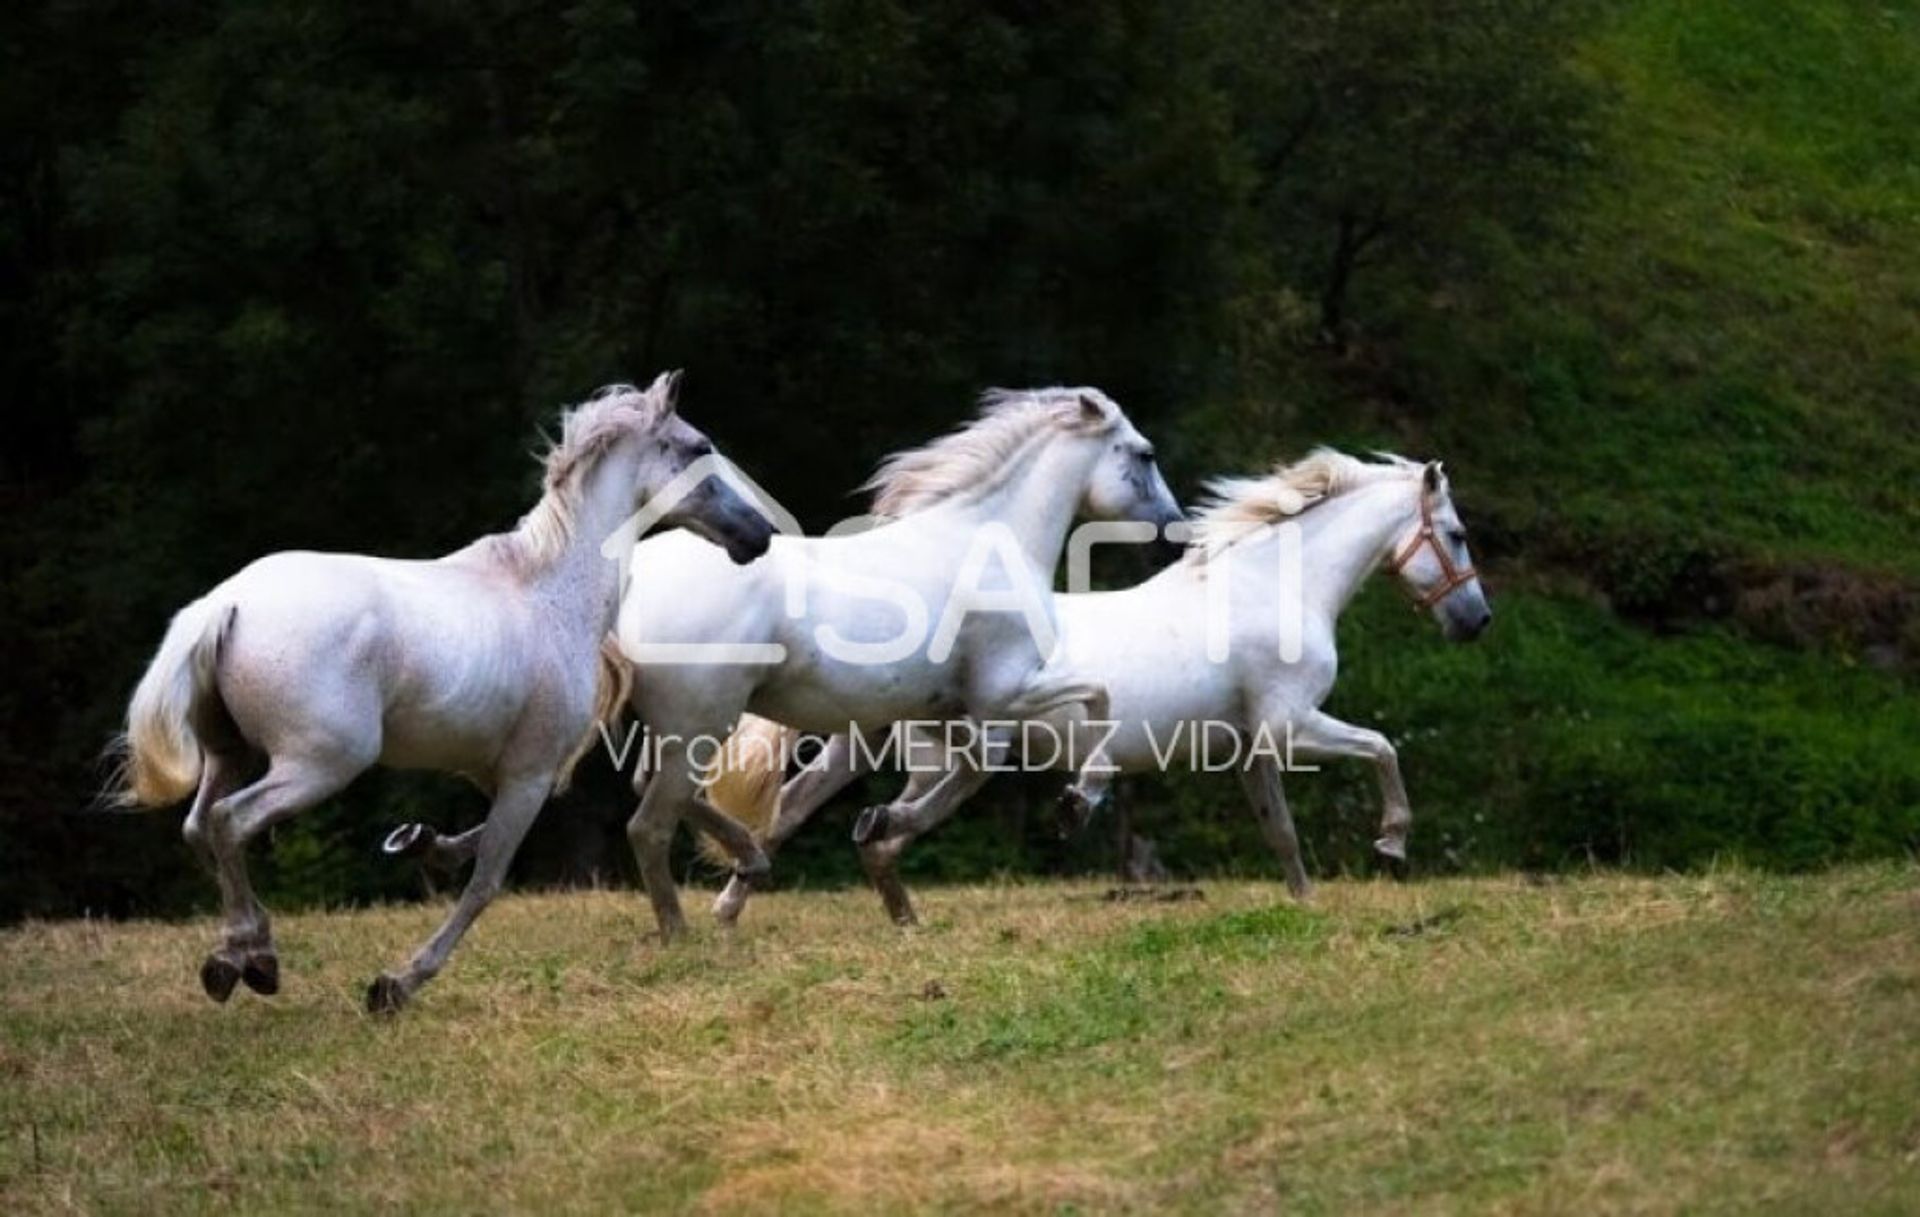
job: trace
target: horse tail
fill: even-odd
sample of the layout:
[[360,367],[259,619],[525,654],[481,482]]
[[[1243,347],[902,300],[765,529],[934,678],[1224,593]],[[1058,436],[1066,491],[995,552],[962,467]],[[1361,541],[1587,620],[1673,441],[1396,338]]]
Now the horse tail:
[[137,686],[129,704],[125,730],[113,747],[121,759],[104,798],[108,805],[121,810],[163,807],[183,800],[197,789],[203,764],[203,744],[194,724],[210,698],[218,701],[215,675],[220,653],[237,611],[235,605],[204,597],[177,612],[159,648]]
[[[747,713],[737,722],[702,788],[708,804],[744,825],[758,837],[763,837],[778,811],[780,791],[785,777],[785,763],[800,733],[775,721]],[[720,865],[730,865],[733,859],[709,837],[701,836],[699,844],[704,858]]]
[[601,641],[598,655],[594,709],[590,725],[563,764],[556,779],[554,794],[563,793],[567,788],[577,764],[602,738],[602,733],[617,731],[633,688],[633,668],[621,651],[614,635],[609,633]]

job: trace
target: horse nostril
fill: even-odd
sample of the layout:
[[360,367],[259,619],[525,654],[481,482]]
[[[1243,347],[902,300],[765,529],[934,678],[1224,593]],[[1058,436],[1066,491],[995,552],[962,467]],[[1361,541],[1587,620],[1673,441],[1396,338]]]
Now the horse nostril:
[[1490,626],[1492,619],[1492,612],[1484,609],[1476,625],[1476,632],[1482,632]]

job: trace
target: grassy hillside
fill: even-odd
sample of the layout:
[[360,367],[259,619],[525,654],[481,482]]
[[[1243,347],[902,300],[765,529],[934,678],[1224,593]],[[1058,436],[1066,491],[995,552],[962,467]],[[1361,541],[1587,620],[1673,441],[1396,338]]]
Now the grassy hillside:
[[[1492,233],[1474,261],[1411,273],[1416,256],[1384,246],[1365,271],[1356,351],[1334,364],[1286,358],[1287,330],[1266,331],[1241,379],[1250,399],[1205,420],[1209,462],[1243,463],[1249,445],[1290,448],[1312,439],[1401,442],[1448,456],[1467,478],[1466,489],[1511,547],[1533,561],[1582,566],[1602,585],[1670,574],[1688,551],[1781,563],[1803,559],[1920,576],[1920,401],[1920,5],[1846,0],[1701,0],[1607,5],[1577,63],[1607,97],[1590,146],[1590,176],[1543,235],[1506,242]],[[1626,571],[1638,549],[1653,570]]]
[[[1496,628],[1474,652],[1449,650],[1373,590],[1346,623],[1337,711],[1388,730],[1402,743],[1424,865],[1555,864],[1592,857],[1647,866],[1702,865],[1721,855],[1792,868],[1920,846],[1920,756],[1912,685],[1920,670],[1920,108],[1920,5],[1821,0],[1613,5],[1578,61],[1611,97],[1594,149],[1595,177],[1538,242],[1502,246],[1438,282],[1408,277],[1385,251],[1364,285],[1367,323],[1346,357],[1271,361],[1264,397],[1204,415],[1195,433],[1216,439],[1196,465],[1246,466],[1248,452],[1291,453],[1318,439],[1445,456],[1495,589]],[[1365,774],[1300,779],[1319,856],[1334,867],[1360,864],[1374,807]],[[1183,779],[1170,809],[1148,831],[1177,838],[1215,806],[1215,840],[1246,857],[1259,849],[1227,791]]]
[[1920,1008],[1920,874],[1882,866],[1789,880],[1733,871],[1692,877],[1326,885],[1315,909],[1291,907],[1271,884],[1210,884],[1204,901],[1178,905],[1105,904],[1093,888],[1043,884],[926,891],[927,927],[905,935],[883,925],[868,893],[772,895],[733,938],[708,933],[666,952],[643,940],[641,902],[626,892],[507,898],[488,916],[447,974],[395,1022],[371,1022],[357,1011],[361,983],[429,929],[437,908],[287,917],[281,927],[286,990],[213,1008],[194,982],[210,924],[33,924],[0,936],[0,1208],[8,1212],[400,1211],[870,1211],[881,1208],[1038,1211],[1691,1211],[1905,1211],[1920,1185],[1920,1044],[1910,1032]]
[[1471,428],[1440,427],[1435,436],[1531,493],[1514,527],[1551,523],[1570,541],[1686,542],[1710,553],[1827,562],[1920,574],[1913,536],[1920,522],[1920,134],[1920,5],[1804,0],[1761,5],[1706,0],[1628,5],[1585,54],[1586,67],[1614,96],[1595,183],[1550,248],[1519,250],[1488,281],[1514,297],[1470,300],[1445,313],[1443,331],[1415,339],[1491,357],[1519,390],[1504,426],[1477,415]]

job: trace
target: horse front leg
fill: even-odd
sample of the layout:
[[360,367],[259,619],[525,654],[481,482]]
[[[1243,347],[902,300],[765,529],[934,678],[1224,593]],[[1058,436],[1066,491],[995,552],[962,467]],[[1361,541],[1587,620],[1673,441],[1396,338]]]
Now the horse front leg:
[[[800,773],[782,785],[774,817],[758,844],[769,864],[785,841],[798,831],[820,807],[871,767],[862,753],[854,749],[849,734],[832,736],[824,753]],[[712,905],[713,916],[723,925],[734,926],[753,892],[753,882],[736,872]]]
[[419,857],[425,864],[442,870],[454,871],[476,858],[485,823],[452,837],[445,836],[425,823],[414,822],[401,825],[393,830],[383,841],[380,851],[389,857]]
[[382,973],[370,985],[365,999],[369,1013],[384,1014],[398,1011],[417,990],[440,971],[451,952],[477,917],[502,890],[509,866],[523,838],[552,791],[552,774],[501,783],[480,834],[473,872],[446,920],[401,969]]
[[637,862],[640,877],[654,911],[660,937],[665,943],[685,933],[687,927],[670,868],[670,849],[674,833],[697,788],[695,777],[687,762],[684,748],[662,746],[658,769],[634,780],[641,799],[627,826],[627,834]]
[[864,866],[893,922],[902,926],[918,924],[911,900],[898,875],[899,856],[913,839],[944,821],[987,781],[993,771],[982,767],[970,752],[962,751],[950,759],[950,767],[938,775],[917,771],[894,804],[866,809],[857,822],[853,833]]
[[1383,805],[1380,836],[1373,845],[1376,853],[1396,864],[1405,865],[1407,858],[1406,843],[1412,820],[1410,804],[1401,776],[1395,747],[1378,731],[1349,724],[1316,710],[1292,720],[1291,744],[1295,750],[1311,756],[1366,759],[1374,763]]
[[1075,765],[1076,779],[1059,796],[1060,831],[1063,839],[1084,828],[1109,797],[1113,781],[1119,773],[1105,747],[1112,730],[1109,692],[1102,682],[1067,680],[1034,682],[1006,708],[1009,716],[1025,720],[1056,716],[1066,725],[1068,760],[1078,759],[1082,735],[1088,736],[1086,758]]
[[1284,792],[1280,767],[1272,757],[1262,754],[1252,764],[1239,767],[1239,774],[1251,806],[1259,821],[1263,834],[1279,860],[1289,892],[1295,900],[1303,902],[1311,898],[1312,887],[1303,864],[1297,833]]

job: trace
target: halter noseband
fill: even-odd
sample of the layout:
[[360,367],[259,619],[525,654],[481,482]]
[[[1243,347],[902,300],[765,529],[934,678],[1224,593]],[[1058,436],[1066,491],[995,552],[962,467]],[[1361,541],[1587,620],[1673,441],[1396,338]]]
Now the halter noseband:
[[1431,546],[1442,572],[1442,577],[1423,593],[1414,592],[1416,611],[1431,609],[1458,588],[1476,578],[1477,574],[1472,566],[1460,567],[1455,564],[1446,546],[1441,543],[1433,524],[1431,492],[1423,480],[1420,496],[1420,529],[1385,565],[1384,570],[1392,576],[1401,573],[1423,546]]

